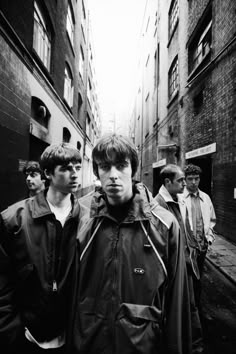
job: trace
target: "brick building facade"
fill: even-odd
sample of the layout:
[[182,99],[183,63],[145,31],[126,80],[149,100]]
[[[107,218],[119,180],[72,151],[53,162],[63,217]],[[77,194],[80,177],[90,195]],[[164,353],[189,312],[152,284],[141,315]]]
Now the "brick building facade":
[[89,14],[86,0],[78,1],[74,0],[70,1],[28,0],[17,2],[13,0],[2,0],[0,8],[0,124],[0,179],[1,209],[27,195],[24,177],[22,171],[23,167],[28,160],[37,159],[47,145],[52,143],[69,142],[81,151],[83,159],[83,173],[80,194],[84,194],[92,187],[93,181],[91,158],[91,150],[100,133],[100,114],[97,93],[92,44],[90,40],[90,29]]
[[[149,12],[147,6],[145,16],[147,21],[157,15],[156,24],[157,28],[156,47],[150,50],[150,56],[158,58],[152,78],[157,81],[152,85],[158,89],[149,93],[156,98],[156,114],[149,118],[143,114],[137,117],[137,106],[142,107],[146,102],[136,96],[134,111],[131,122],[131,129],[136,147],[140,138],[136,129],[138,120],[143,121],[142,125],[147,125],[146,120],[154,122],[152,127],[155,138],[147,140],[147,136],[143,135],[141,148],[139,145],[140,154],[144,156],[146,150],[154,152],[152,164],[148,169],[140,172],[140,177],[156,195],[159,187],[158,178],[161,167],[168,163],[176,163],[182,166],[191,162],[200,166],[203,171],[200,188],[210,195],[216,210],[217,220],[216,230],[232,240],[236,241],[236,120],[235,116],[236,100],[236,24],[235,20],[236,4],[233,0],[222,1],[218,0],[173,0],[165,2],[155,1],[156,10]],[[145,74],[139,85],[143,86],[146,79]],[[145,23],[141,39],[145,38]],[[153,4],[153,0],[147,2]]]

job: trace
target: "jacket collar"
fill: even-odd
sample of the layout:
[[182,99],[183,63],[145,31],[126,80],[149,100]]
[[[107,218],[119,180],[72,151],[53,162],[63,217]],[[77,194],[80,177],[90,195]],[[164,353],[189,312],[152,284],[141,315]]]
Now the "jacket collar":
[[[48,189],[45,190],[39,193],[34,197],[31,198],[32,202],[32,217],[34,218],[38,218],[43,217],[48,215],[53,214],[47,202],[46,197],[46,196]],[[72,203],[73,206],[71,215],[74,217],[78,215],[79,208],[79,204],[77,198],[76,199],[74,195],[71,195]]]
[[184,193],[184,197],[186,198],[191,197],[191,194],[195,194],[195,195],[199,196],[199,197],[203,202],[203,193],[199,188],[196,193],[191,193],[185,186]]
[[[151,218],[151,211],[152,203],[153,199],[150,192],[144,184],[134,182],[133,187],[133,197],[129,208],[128,213],[124,221],[127,222],[131,222],[135,220],[143,220]],[[91,206],[90,217],[111,217],[109,213],[107,201],[106,196],[103,190],[99,190],[99,191],[95,193],[92,199]]]
[[166,202],[172,202],[176,203],[178,202],[174,201],[172,197],[164,185],[162,185],[159,190],[159,193],[165,201]]

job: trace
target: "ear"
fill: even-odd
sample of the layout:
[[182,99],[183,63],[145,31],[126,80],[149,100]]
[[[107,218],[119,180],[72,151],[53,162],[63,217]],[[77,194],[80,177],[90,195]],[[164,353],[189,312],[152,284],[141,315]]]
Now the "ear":
[[46,179],[51,180],[51,173],[49,173],[47,169],[44,170],[44,174],[46,178]]
[[165,186],[169,184],[171,182],[169,178],[165,178],[164,180],[164,184]]

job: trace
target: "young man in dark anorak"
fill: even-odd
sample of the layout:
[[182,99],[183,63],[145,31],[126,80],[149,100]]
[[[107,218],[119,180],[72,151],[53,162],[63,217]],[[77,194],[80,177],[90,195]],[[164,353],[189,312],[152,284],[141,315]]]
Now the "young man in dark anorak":
[[191,353],[191,325],[187,278],[185,261],[178,223],[171,213],[158,205],[145,185],[134,181],[133,179],[138,167],[138,157],[135,147],[123,136],[114,134],[102,137],[92,152],[94,174],[100,179],[102,188],[93,194],[90,213],[78,232],[78,243],[80,251],[79,271],[79,280],[74,323],[74,347],[72,353],[107,354],[129,354],[133,353],[152,354],[162,353],[177,354]]

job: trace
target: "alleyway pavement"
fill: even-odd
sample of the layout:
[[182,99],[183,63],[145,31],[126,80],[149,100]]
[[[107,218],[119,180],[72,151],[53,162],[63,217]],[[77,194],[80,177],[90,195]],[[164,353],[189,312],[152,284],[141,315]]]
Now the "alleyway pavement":
[[236,244],[233,243],[229,241],[222,236],[217,234],[216,237],[215,241],[213,243],[209,248],[208,252],[207,253],[207,259],[213,264],[223,273],[236,284]]

